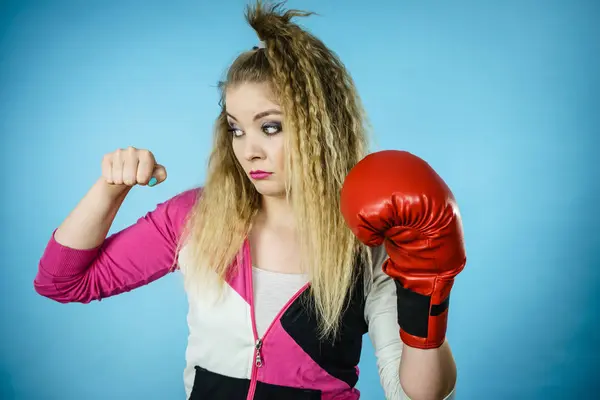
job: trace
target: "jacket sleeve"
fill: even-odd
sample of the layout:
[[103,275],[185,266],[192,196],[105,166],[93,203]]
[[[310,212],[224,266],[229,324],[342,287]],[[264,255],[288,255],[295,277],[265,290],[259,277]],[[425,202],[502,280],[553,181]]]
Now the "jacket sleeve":
[[373,345],[381,384],[387,399],[392,400],[409,399],[403,391],[399,380],[399,369],[403,346],[399,334],[399,326],[397,320],[397,305],[395,285],[391,278],[382,271],[383,262],[388,258],[383,245],[373,249],[372,253],[373,269],[373,277],[370,290],[367,297],[365,307],[365,318],[369,328],[369,337]]
[[55,240],[53,232],[38,264],[38,268],[34,283],[34,289],[41,295],[61,303],[77,302],[88,303],[129,291],[154,281],[172,271],[176,268],[176,253],[178,242],[187,215],[195,202],[198,190],[194,189],[182,193],[158,205],[153,211],[149,212],[132,225],[110,236],[97,248],[82,250],[70,248],[59,243]]

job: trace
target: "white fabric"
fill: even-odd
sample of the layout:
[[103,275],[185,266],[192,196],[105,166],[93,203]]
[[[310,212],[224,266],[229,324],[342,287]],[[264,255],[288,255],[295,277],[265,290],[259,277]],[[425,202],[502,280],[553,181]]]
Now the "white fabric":
[[373,279],[372,286],[366,300],[365,311],[365,319],[369,327],[369,336],[374,348],[380,379],[386,398],[390,400],[403,399],[408,399],[401,387],[399,377],[399,368],[403,347],[399,334],[399,326],[397,322],[397,305],[395,284],[381,269],[383,263],[387,257],[384,247],[378,247],[372,252],[373,262]]
[[305,274],[287,274],[268,271],[253,267],[253,291],[255,310],[254,309],[258,336],[262,337],[277,315],[294,295],[308,282],[308,276]]
[[[184,383],[186,394],[186,399],[190,397],[195,377],[195,366],[199,366],[215,373],[237,378],[250,379],[254,362],[254,339],[249,305],[243,297],[229,285],[224,285],[223,294],[213,289],[218,287],[215,280],[214,285],[207,281],[202,287],[202,292],[200,296],[191,291],[187,291],[188,303],[188,312],[187,319],[189,332],[187,346],[185,354],[186,364],[184,371]],[[180,264],[187,262],[188,249],[184,247],[181,251],[179,257]],[[237,318],[230,318],[233,314]],[[219,351],[215,352],[216,347]]]

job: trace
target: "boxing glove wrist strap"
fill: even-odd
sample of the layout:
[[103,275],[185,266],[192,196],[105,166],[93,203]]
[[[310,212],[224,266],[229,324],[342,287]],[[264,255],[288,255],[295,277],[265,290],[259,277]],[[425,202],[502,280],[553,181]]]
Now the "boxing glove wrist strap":
[[449,295],[439,302],[431,301],[435,296],[421,294],[404,287],[398,279],[394,279],[396,286],[398,323],[401,330],[400,334],[403,342],[412,347],[423,348],[435,348],[441,346],[445,338],[449,300]]

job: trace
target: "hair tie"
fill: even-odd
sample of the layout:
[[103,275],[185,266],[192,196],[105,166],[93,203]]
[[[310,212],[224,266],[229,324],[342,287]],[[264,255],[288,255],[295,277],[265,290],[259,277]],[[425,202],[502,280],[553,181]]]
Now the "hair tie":
[[258,45],[259,46],[255,46],[254,45],[253,50],[263,49],[266,48],[266,42],[261,40]]

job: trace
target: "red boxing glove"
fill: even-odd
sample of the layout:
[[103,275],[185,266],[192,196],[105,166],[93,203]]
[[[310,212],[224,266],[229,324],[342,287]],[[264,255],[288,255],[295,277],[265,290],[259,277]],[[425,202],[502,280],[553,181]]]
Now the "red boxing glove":
[[461,219],[456,202],[449,188],[436,172],[423,160],[407,152],[390,150],[370,154],[358,163],[346,177],[341,193],[341,211],[348,225],[360,241],[370,246],[380,246],[384,241],[388,257],[383,266],[383,271],[394,279],[397,288],[398,318],[401,339],[409,346],[422,349],[437,348],[443,344],[446,332],[450,292],[456,275],[464,268],[466,260]]

